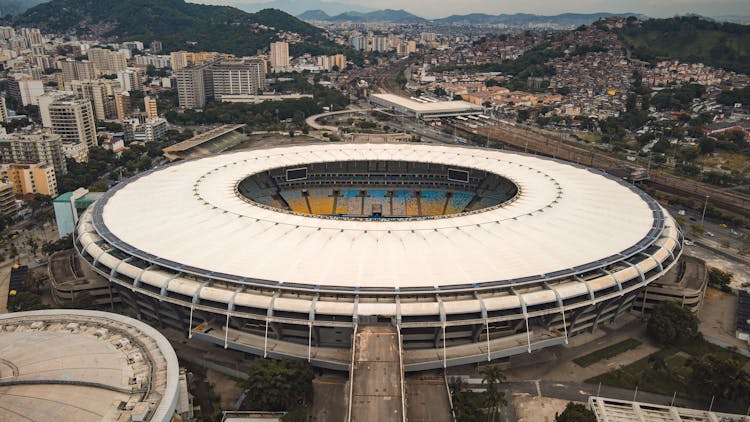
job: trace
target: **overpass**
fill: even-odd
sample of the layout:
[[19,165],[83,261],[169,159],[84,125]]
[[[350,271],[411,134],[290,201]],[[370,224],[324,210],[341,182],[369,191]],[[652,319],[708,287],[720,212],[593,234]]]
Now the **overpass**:
[[373,108],[365,108],[363,109],[349,109],[337,111],[323,113],[311,116],[306,119],[306,124],[311,127],[315,130],[333,132],[338,132],[338,127],[319,124],[317,120],[329,117],[341,115],[352,114],[356,114],[368,112],[374,110]]

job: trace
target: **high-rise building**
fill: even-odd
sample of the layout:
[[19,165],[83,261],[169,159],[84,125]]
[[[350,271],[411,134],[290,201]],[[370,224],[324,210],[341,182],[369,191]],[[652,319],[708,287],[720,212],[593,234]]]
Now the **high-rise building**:
[[74,100],[66,100],[53,102],[49,107],[52,131],[61,136],[63,143],[84,144],[89,148],[97,146],[97,136],[94,115],[90,101],[79,99]]
[[0,215],[7,217],[13,218],[17,215],[18,207],[15,198],[15,194],[13,189],[13,185],[9,183],[0,182]]
[[85,60],[79,61],[68,59],[63,61],[59,62],[59,66],[62,71],[62,81],[66,88],[70,88],[70,83],[75,80],[89,80],[96,79],[98,74],[92,62]]
[[147,118],[153,118],[158,117],[157,98],[150,96],[144,96],[144,106],[145,114]]
[[270,46],[270,59],[272,70],[275,71],[282,70],[288,68],[290,64],[289,54],[288,43],[284,42],[273,42]]
[[36,46],[40,46],[44,44],[44,39],[39,29],[35,28],[22,28],[22,33],[26,40],[30,48],[31,47]]
[[332,66],[337,67],[338,67],[338,70],[344,70],[346,67],[346,56],[342,54],[338,54],[331,56]]
[[415,53],[417,49],[417,45],[415,41],[411,40],[406,43],[406,53],[408,54]]
[[26,77],[22,77],[19,79],[8,78],[7,89],[8,95],[13,98],[24,106],[31,105],[38,105],[38,97],[44,94],[44,86],[42,81]]
[[8,120],[8,116],[5,98],[4,97],[0,97],[0,121],[5,122],[9,121]]
[[130,94],[126,91],[124,91],[119,93],[115,94],[115,104],[117,119],[120,122],[124,122],[127,117],[131,114],[132,106]]
[[53,167],[47,164],[26,164],[13,163],[9,164],[0,164],[0,177],[5,183],[9,183],[13,186],[13,190],[16,195],[39,194],[53,196],[57,196],[57,182],[55,172]]
[[173,71],[178,71],[191,65],[195,64],[194,53],[183,51],[178,51],[170,53],[170,58],[171,64]]
[[180,107],[187,108],[202,108],[208,99],[213,98],[221,99],[221,95],[256,95],[265,88],[265,62],[261,60],[247,59],[240,61],[217,61],[209,64],[189,66],[176,72],[179,103]]
[[116,113],[114,98],[114,93],[120,91],[120,84],[116,81],[105,79],[96,79],[98,80],[74,81],[71,84],[73,90],[78,98],[82,98],[91,102],[96,119],[101,121],[114,118]]
[[435,42],[437,39],[437,34],[433,32],[422,32],[420,36],[422,42]]
[[125,69],[118,72],[118,80],[123,91],[142,91],[142,84],[140,76],[138,72],[134,69]]
[[99,48],[91,48],[88,52],[89,59],[98,71],[104,74],[115,74],[120,71],[125,69],[127,66],[127,61],[125,55],[121,52],[115,52],[107,49]]
[[260,60],[245,60],[241,61],[222,61],[210,65],[211,80],[212,86],[211,92],[218,100],[223,95],[248,94],[254,95],[262,91],[265,84],[265,63]]
[[202,108],[206,103],[210,89],[207,90],[207,80],[210,80],[210,72],[208,72],[205,64],[200,66],[191,66],[182,68],[176,72],[177,85],[179,104],[180,107],[188,109]]
[[52,165],[58,175],[63,175],[67,174],[67,169],[62,146],[62,140],[59,135],[44,133],[26,134],[14,133],[0,136],[0,160],[4,163],[34,163],[47,164]]
[[150,47],[151,53],[156,54],[161,53],[159,52],[163,51],[163,46],[162,41],[156,40],[155,40],[151,42]]
[[7,40],[11,39],[11,38],[15,37],[16,33],[14,28],[9,26],[4,26],[0,27],[0,39]]
[[171,60],[170,56],[162,55],[136,55],[135,58],[135,63],[141,65],[149,66],[149,65],[153,66],[158,69],[168,68],[171,67]]

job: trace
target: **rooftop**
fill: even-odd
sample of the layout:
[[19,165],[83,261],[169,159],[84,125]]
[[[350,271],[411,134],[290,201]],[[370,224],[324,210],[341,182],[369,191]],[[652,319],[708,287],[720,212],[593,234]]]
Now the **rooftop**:
[[203,133],[197,135],[189,139],[163,149],[165,153],[183,152],[209,141],[246,126],[245,124],[234,124],[232,125],[223,125]]
[[481,110],[482,108],[474,104],[464,101],[448,101],[426,102],[420,102],[404,97],[392,94],[371,94],[372,97],[393,103],[399,106],[410,109],[418,113],[443,112],[461,112],[473,110]]
[[73,310],[44,310],[0,315],[0,412],[28,420],[87,421],[124,420],[169,421],[174,413],[177,399],[179,370],[177,358],[170,344],[161,334],[146,324],[121,315],[95,311]]
[[[229,153],[159,168],[117,186],[94,205],[94,227],[108,242],[129,253],[168,268],[236,280],[244,279],[350,288],[418,289],[501,281],[514,283],[534,279],[547,280],[615,263],[648,247],[662,231],[665,217],[661,208],[645,194],[615,178],[573,164],[516,153],[482,149],[412,144],[321,144]],[[515,202],[471,214],[406,221],[360,221],[285,213],[249,202],[236,193],[236,185],[251,174],[286,166],[301,166],[311,163],[350,160],[400,160],[444,164],[489,171],[509,179],[521,188]]]

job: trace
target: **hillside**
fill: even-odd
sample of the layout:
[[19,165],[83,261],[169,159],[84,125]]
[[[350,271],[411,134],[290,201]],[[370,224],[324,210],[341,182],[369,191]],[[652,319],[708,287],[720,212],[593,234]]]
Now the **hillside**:
[[297,18],[302,20],[309,21],[326,21],[331,19],[331,16],[319,9],[315,10],[309,10],[297,16]]
[[314,0],[275,0],[264,2],[256,2],[240,0],[231,2],[239,9],[249,12],[255,12],[264,9],[272,8],[282,10],[297,17],[307,11],[319,10],[330,16],[336,15],[351,11],[360,12],[370,12],[374,9],[351,3],[345,2]]
[[401,10],[386,9],[366,13],[356,12],[347,12],[329,18],[328,21],[339,22],[377,22],[400,23],[418,23],[427,22],[427,20],[405,11]]
[[692,17],[680,17],[632,22],[624,28],[616,30],[623,42],[632,52],[635,57],[646,61],[655,62],[661,60],[680,60],[688,62],[702,62],[709,65],[747,74],[750,74],[750,26],[731,23],[723,23]]
[[163,41],[166,50],[186,49],[224,52],[243,55],[253,54],[260,48],[264,48],[275,39],[276,33],[274,29],[294,32],[311,37],[320,34],[321,30],[279,10],[269,9],[250,14],[232,7],[203,5],[177,0],[54,0],[29,9],[21,15],[5,21],[14,25],[38,27],[46,31],[61,33],[75,33],[79,35],[91,35],[107,39],[136,39],[147,41],[158,39]]
[[47,0],[0,0],[0,16],[15,15],[19,14],[32,7]]

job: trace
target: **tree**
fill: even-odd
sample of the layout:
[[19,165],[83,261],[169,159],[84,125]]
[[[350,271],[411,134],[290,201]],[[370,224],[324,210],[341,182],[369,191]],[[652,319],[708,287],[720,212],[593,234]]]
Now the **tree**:
[[461,379],[456,377],[452,379],[449,386],[452,396],[453,411],[457,422],[474,422],[482,419],[482,414],[481,410],[482,404],[481,395],[467,390],[466,386]]
[[505,376],[501,368],[497,365],[489,365],[484,367],[479,371],[482,376],[482,384],[487,386],[484,395],[484,399],[485,407],[490,409],[487,417],[488,421],[496,421],[499,406],[506,406],[507,402],[504,392],[499,390],[499,384],[505,381]]
[[715,267],[709,267],[708,273],[709,277],[709,283],[715,285],[720,288],[726,288],[731,282],[733,278],[733,274]]
[[583,404],[577,403],[569,402],[562,413],[555,415],[555,422],[596,422],[597,420],[594,413],[586,408]]
[[694,338],[698,335],[698,318],[690,311],[683,308],[676,302],[668,301],[660,304],[654,309],[647,325],[647,332],[653,339],[662,344],[667,345],[680,344],[688,341]]
[[14,295],[9,295],[7,308],[9,312],[19,312],[37,310],[45,309],[48,307],[42,303],[41,296],[31,292],[25,291],[23,292],[18,292]]
[[740,399],[746,401],[750,394],[750,374],[743,369],[743,362],[733,357],[727,358],[722,358],[713,354],[709,354],[698,358],[692,358],[688,361],[688,365],[692,370],[690,379],[693,384],[697,386],[703,391],[715,396],[731,400],[735,400]]
[[254,410],[277,411],[288,410],[296,405],[297,401],[306,397],[312,392],[312,382],[314,375],[312,368],[306,361],[298,360],[280,360],[259,358],[254,360],[248,373],[248,378],[241,382],[241,386],[246,389],[247,397],[243,407]]

